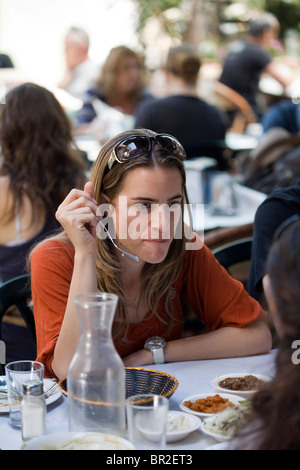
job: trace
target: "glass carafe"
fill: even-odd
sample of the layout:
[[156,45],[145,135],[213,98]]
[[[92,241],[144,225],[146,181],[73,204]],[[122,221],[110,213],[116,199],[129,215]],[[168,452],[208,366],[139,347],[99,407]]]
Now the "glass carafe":
[[115,348],[112,338],[112,325],[118,300],[116,295],[98,292],[79,295],[74,298],[80,325],[81,334],[78,348],[70,364],[67,377],[69,426],[69,431],[95,431],[124,436],[125,432],[125,371],[123,363]]

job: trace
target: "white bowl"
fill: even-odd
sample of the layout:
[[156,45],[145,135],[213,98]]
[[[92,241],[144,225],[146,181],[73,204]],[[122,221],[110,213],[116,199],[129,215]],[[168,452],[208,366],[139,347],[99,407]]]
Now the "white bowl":
[[270,381],[272,379],[271,378],[260,374],[243,372],[244,373],[237,373],[227,374],[219,376],[217,376],[211,381],[211,385],[219,392],[225,392],[229,394],[237,394],[241,397],[245,399],[248,399],[252,397],[256,392],[256,390],[243,391],[237,390],[232,390],[219,386],[219,382],[222,380],[232,377],[243,377],[247,375],[251,375],[256,377],[257,378],[266,382]]
[[[193,402],[199,399],[207,398],[207,397],[216,395],[213,393],[203,393],[205,394],[201,394],[189,396],[182,400],[180,404],[179,405],[182,410],[187,413],[194,414],[194,415],[202,418],[206,418],[214,415],[217,413],[209,413],[199,412],[192,410],[186,406],[184,404],[185,401],[189,401]],[[235,395],[221,393],[217,393],[220,397],[229,399],[232,404],[238,407],[242,406],[241,402],[244,400],[242,397]]]
[[103,433],[91,432],[65,432],[63,433],[51,434],[30,440],[22,446],[22,450],[135,450],[134,446],[127,440],[117,436]]
[[206,419],[201,422],[200,428],[203,433],[211,437],[212,437],[219,442],[226,442],[231,440],[232,439],[231,436],[226,435],[219,433],[215,433],[211,431],[210,431],[205,427],[207,422],[213,421],[214,417],[214,416],[211,417]]
[[[189,435],[189,434],[198,429],[201,423],[201,419],[195,416],[184,412],[178,411],[168,411],[167,425],[166,440],[168,443],[180,441]],[[186,428],[181,429],[176,427],[176,421],[184,419],[187,424]],[[174,423],[174,429],[168,431],[168,422],[170,426],[171,421]]]

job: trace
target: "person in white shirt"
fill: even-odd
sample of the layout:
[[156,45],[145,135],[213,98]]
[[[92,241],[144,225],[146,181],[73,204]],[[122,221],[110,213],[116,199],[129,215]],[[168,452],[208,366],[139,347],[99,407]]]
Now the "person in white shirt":
[[84,95],[95,79],[99,74],[100,68],[89,56],[89,49],[90,43],[88,34],[83,29],[76,27],[71,27],[68,31],[65,38],[65,49],[66,71],[64,76],[58,86],[66,91],[76,98],[83,99]]

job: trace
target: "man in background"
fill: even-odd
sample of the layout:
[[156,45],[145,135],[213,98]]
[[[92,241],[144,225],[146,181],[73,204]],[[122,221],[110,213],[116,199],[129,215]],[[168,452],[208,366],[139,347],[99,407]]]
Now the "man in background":
[[83,99],[84,96],[87,90],[91,85],[99,73],[99,67],[89,58],[89,49],[90,43],[88,34],[83,29],[76,27],[71,27],[68,31],[65,38],[65,48],[66,70],[65,75],[58,86],[66,91],[76,98]]
[[219,81],[237,92],[245,98],[251,106],[256,117],[260,120],[262,112],[257,97],[259,86],[259,81],[263,72],[275,78],[285,89],[291,82],[287,80],[278,69],[277,64],[273,61],[271,56],[268,51],[274,40],[278,35],[280,27],[278,20],[271,13],[265,13],[258,19],[250,22],[248,33],[245,39],[239,40],[233,42],[225,59],[221,76]]

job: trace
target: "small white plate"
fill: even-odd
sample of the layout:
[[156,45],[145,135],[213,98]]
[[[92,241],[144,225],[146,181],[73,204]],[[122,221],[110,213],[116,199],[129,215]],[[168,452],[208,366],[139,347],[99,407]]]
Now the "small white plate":
[[[59,399],[62,394],[60,390],[57,387],[56,389],[52,394],[50,391],[51,395],[46,399],[46,404],[49,405]],[[8,398],[0,395],[0,414],[7,413],[9,412]],[[6,381],[6,377],[4,376],[0,376],[0,391],[3,390],[7,391]],[[47,391],[53,383],[53,379],[44,379],[44,391],[47,392]]]
[[260,374],[243,372],[244,373],[237,373],[227,374],[219,376],[217,376],[211,381],[211,385],[217,390],[223,392],[231,394],[237,394],[245,399],[248,399],[252,397],[256,392],[256,390],[243,391],[237,390],[232,390],[222,387],[219,386],[219,382],[222,380],[229,378],[240,377],[244,377],[248,375],[251,375],[257,378],[266,382],[270,382],[271,378]]
[[66,433],[61,433],[45,435],[41,437],[33,439],[23,445],[21,449],[26,450],[134,450],[134,446],[127,440],[113,435],[103,433],[91,432],[64,432]]
[[173,421],[176,425],[176,420],[184,418],[188,425],[185,429],[179,430],[181,429],[176,429],[175,425],[174,430],[168,431],[167,427],[166,440],[168,443],[180,441],[186,437],[192,432],[198,429],[201,423],[200,418],[190,414],[184,412],[176,411],[168,411],[167,425],[168,427],[168,422]]
[[[195,415],[199,417],[206,418],[212,416],[213,416],[217,413],[209,413],[199,412],[192,410],[186,406],[184,404],[185,401],[189,401],[194,402],[199,399],[203,399],[216,394],[212,393],[204,393],[206,394],[201,394],[189,396],[182,400],[179,406],[184,412],[190,413]],[[229,399],[232,404],[236,406],[240,407],[242,406],[241,402],[245,399],[239,396],[221,393],[217,393],[220,397]]]

